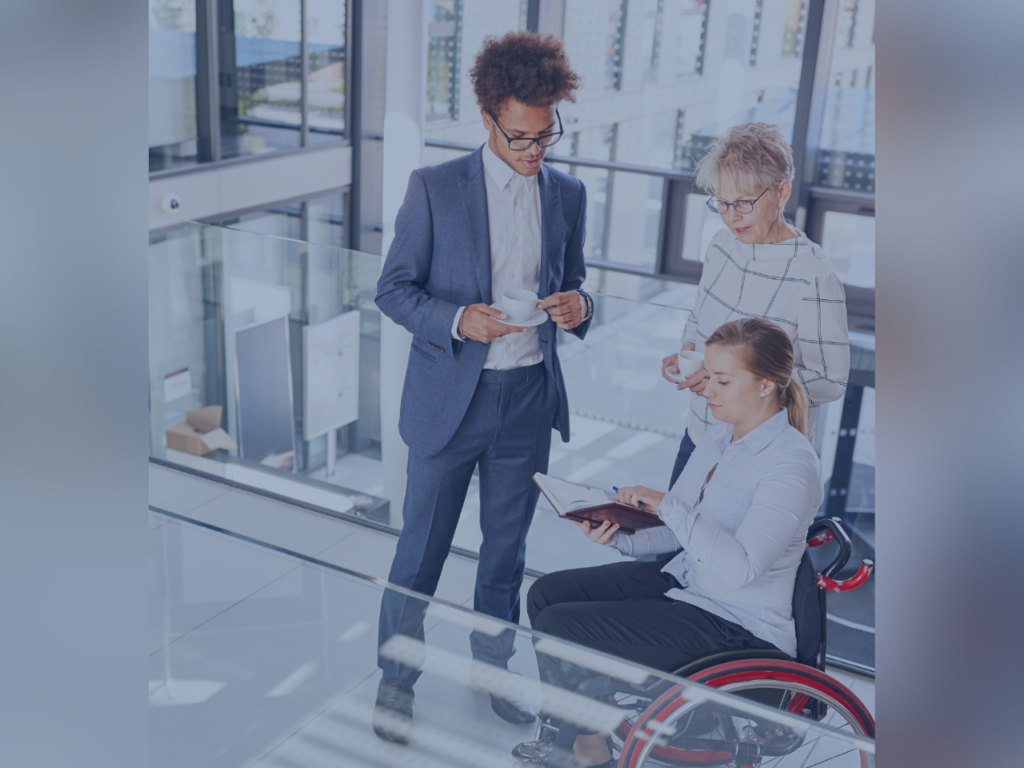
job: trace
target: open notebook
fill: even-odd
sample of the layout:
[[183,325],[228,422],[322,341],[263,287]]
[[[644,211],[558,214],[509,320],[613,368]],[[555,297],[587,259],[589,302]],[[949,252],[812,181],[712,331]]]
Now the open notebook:
[[608,521],[619,524],[619,530],[625,533],[632,533],[638,530],[665,525],[656,514],[610,500],[605,493],[601,491],[536,473],[533,480],[560,517],[583,521],[603,522]]

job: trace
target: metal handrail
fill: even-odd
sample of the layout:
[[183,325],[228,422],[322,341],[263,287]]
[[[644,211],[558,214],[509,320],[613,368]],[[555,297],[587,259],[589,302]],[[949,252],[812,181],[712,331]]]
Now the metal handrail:
[[[259,126],[292,130],[301,130],[301,124],[278,120],[248,116],[232,116],[231,120],[238,123],[255,125]],[[328,128],[312,125],[308,125],[309,132],[327,134],[341,136],[345,135],[344,129]]]
[[[695,179],[694,174],[676,169],[664,169],[655,167],[614,162],[588,159],[552,154],[546,154],[545,161],[605,170],[656,176],[676,181],[691,182]],[[469,152],[476,151],[480,146],[427,138],[424,143],[429,147]]]

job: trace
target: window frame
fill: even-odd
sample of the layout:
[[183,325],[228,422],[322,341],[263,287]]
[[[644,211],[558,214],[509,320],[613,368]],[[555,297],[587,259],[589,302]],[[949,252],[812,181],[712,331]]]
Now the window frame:
[[[227,163],[235,164],[258,161],[267,157],[351,144],[352,128],[352,113],[355,106],[352,96],[353,32],[353,5],[360,0],[346,0],[345,68],[345,127],[341,131],[309,125],[308,81],[309,77],[308,24],[307,0],[299,0],[301,33],[300,46],[300,123],[297,128],[300,139],[299,147],[277,150],[257,155],[248,155],[226,159],[222,157],[220,88],[222,77],[217,31],[222,0],[196,0],[196,56],[197,160],[195,164],[149,172],[149,178],[154,179],[206,170],[215,165]],[[338,136],[338,142],[311,145],[309,141],[310,133],[326,134]],[[292,129],[297,127],[290,124],[278,124],[273,121],[245,117],[238,119],[242,122]]]

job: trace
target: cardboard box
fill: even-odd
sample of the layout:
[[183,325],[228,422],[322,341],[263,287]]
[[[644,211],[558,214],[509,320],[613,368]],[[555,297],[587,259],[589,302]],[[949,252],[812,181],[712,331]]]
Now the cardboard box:
[[222,405],[211,405],[196,411],[188,411],[186,421],[174,425],[166,430],[167,448],[201,456],[217,449],[235,450],[237,446],[227,432],[220,427],[222,416]]

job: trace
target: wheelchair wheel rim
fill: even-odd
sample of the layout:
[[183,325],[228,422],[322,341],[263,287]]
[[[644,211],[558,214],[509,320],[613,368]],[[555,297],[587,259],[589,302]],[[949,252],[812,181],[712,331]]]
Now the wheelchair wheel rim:
[[[755,671],[750,669],[748,664],[726,664],[699,672],[694,678],[704,677],[703,683],[727,693],[736,693],[753,689],[772,689],[805,695],[823,702],[842,717],[857,737],[872,738],[874,734],[874,721],[862,703],[844,686],[820,671],[790,662],[771,662]],[[663,753],[665,748],[656,744],[651,723],[658,723],[658,730],[669,727],[696,707],[704,703],[702,698],[687,700],[684,695],[674,701],[667,697],[682,690],[682,686],[677,686],[661,696],[650,708],[656,710],[645,720],[638,721],[635,727],[650,731],[639,750],[631,756],[628,762],[620,761],[623,768],[635,768],[646,763],[653,753],[660,760],[673,759]],[[874,768],[873,753],[853,746],[860,754],[862,768]],[[640,736],[632,732],[623,745],[624,751],[631,740],[634,749]],[[700,760],[685,760],[684,764],[698,764]],[[826,759],[826,763],[841,756],[847,752]],[[698,755],[681,749],[681,753]]]

